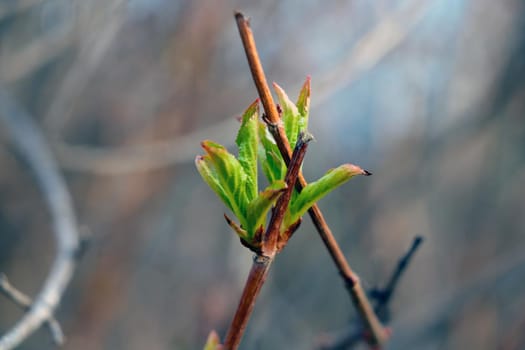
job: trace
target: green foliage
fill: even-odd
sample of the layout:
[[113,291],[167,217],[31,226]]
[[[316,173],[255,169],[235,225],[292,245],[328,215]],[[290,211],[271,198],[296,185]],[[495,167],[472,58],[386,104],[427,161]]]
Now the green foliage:
[[207,339],[207,341],[205,345],[203,350],[220,350],[222,347],[220,343],[220,339],[215,330],[211,331]]
[[259,103],[257,99],[255,102],[250,105],[242,117],[241,124],[236,140],[236,143],[239,149],[239,154],[238,159],[247,176],[246,181],[246,194],[249,201],[253,200],[257,195],[257,164],[258,142],[258,123]]
[[256,234],[264,229],[264,223],[268,212],[284,189],[286,185],[282,179],[272,181],[269,187],[258,194],[257,173],[257,160],[259,139],[257,133],[259,113],[258,101],[255,101],[244,113],[241,120],[241,125],[236,140],[239,151],[238,159],[227,151],[223,146],[208,140],[201,143],[206,155],[196,157],[196,167],[204,180],[234,214],[238,218],[240,226],[227,217],[227,221],[237,234],[249,244],[256,245],[254,241]]
[[361,168],[351,164],[343,164],[337,168],[329,170],[326,174],[316,181],[308,184],[291,202],[284,221],[284,226],[287,227],[296,222],[311,207],[321,198],[353,177],[357,175],[363,175],[364,173]]
[[[261,234],[265,228],[267,214],[286,187],[284,180],[287,168],[273,137],[265,123],[259,120],[259,101],[255,100],[243,114],[236,142],[239,151],[237,158],[220,145],[210,141],[203,141],[202,145],[206,155],[196,157],[197,169],[205,181],[235,215],[239,221],[240,225],[225,216],[228,223],[249,247],[255,248],[260,246]],[[299,193],[294,189],[280,233],[296,227],[302,215],[319,199],[354,176],[367,173],[359,167],[349,164],[345,164],[329,171],[318,180],[309,184]],[[297,103],[293,103],[282,88],[275,84],[274,85],[282,112],[282,120],[285,132],[292,148],[295,147],[299,134],[307,131],[310,96],[310,81],[308,77],[299,94]],[[258,192],[257,165],[258,159],[261,164],[262,170],[270,184],[263,192]]]

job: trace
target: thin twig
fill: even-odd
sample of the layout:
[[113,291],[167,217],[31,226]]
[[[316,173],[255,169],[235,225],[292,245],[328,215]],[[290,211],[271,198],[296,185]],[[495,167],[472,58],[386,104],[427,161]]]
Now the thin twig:
[[78,22],[85,19],[89,30],[81,30],[82,34],[79,45],[75,48],[78,53],[73,63],[68,69],[59,85],[43,119],[45,128],[52,137],[52,141],[56,138],[67,120],[72,116],[72,112],[75,104],[99,67],[102,60],[113,46],[113,44],[125,20],[127,0],[105,0],[103,9],[94,7],[91,12],[87,11],[79,11],[79,14],[90,15],[84,18],[79,16]]
[[[371,344],[380,345],[386,341],[387,335],[373,310],[367,297],[362,288],[359,277],[350,267],[343,253],[326,222],[318,206],[314,204],[309,210],[309,214],[333,260],[336,265],[354,304],[371,334]],[[287,165],[289,165],[291,152],[289,142],[283,129],[282,124],[266,80],[256,47],[254,38],[248,21],[241,12],[236,12],[235,16],[253,79],[265,110],[268,121],[274,126],[269,128]],[[308,184],[300,172],[296,187],[299,192]]]
[[420,246],[424,239],[422,236],[416,236],[413,240],[411,245],[407,252],[400,258],[395,269],[385,287],[380,290],[373,290],[371,293],[371,297],[376,301],[374,309],[376,313],[380,316],[384,314],[381,321],[385,322],[389,321],[386,308],[387,308],[390,302],[396,288],[399,284],[399,281],[409,265],[415,253]]
[[[371,298],[375,300],[375,304],[374,309],[381,321],[385,324],[390,321],[390,317],[388,307],[394,292],[403,274],[409,265],[415,253],[423,241],[423,237],[416,236],[407,252],[400,258],[391,276],[386,285],[383,289],[377,289],[373,290],[369,293]],[[340,350],[349,349],[363,338],[364,329],[361,322],[354,322],[338,336],[334,336],[333,339],[323,341],[320,347],[324,350]]]
[[[15,304],[25,311],[27,311],[30,309],[32,302],[31,298],[19,290],[10,283],[6,275],[0,272],[0,292]],[[56,345],[63,345],[64,341],[64,335],[60,325],[56,319],[52,316],[47,320],[45,322],[51,334],[52,338]]]
[[34,174],[39,187],[49,208],[52,219],[56,244],[56,255],[43,287],[35,299],[28,312],[5,334],[0,339],[0,350],[13,349],[27,338],[45,322],[51,318],[60,301],[65,289],[72,277],[75,266],[75,257],[79,244],[78,231],[71,198],[63,178],[59,172],[51,153],[39,129],[28,114],[10,95],[4,87],[0,86],[0,120],[5,126],[12,145],[29,166]]
[[506,251],[498,257],[485,262],[485,267],[479,267],[478,272],[459,285],[443,286],[443,289],[418,302],[418,307],[409,308],[404,312],[403,317],[397,318],[392,324],[392,328],[396,330],[393,338],[393,348],[400,349],[417,349],[425,347],[433,337],[442,336],[443,329],[447,329],[466,304],[472,304],[475,299],[482,300],[488,296],[495,298],[512,298],[513,293],[517,295],[522,289],[525,278],[525,256],[521,245],[510,251]]
[[229,350],[234,350],[238,348],[257,298],[268,273],[269,269],[274,258],[278,251],[277,242],[281,229],[281,224],[288,206],[295,183],[303,160],[305,155],[308,143],[311,139],[301,135],[292,156],[292,160],[286,174],[285,181],[288,187],[279,198],[273,210],[268,227],[263,239],[262,253],[255,256],[253,263],[238,306],[233,319],[225,337],[224,345],[224,349]]
[[298,139],[293,155],[284,180],[288,187],[286,189],[277,201],[276,206],[274,207],[267,231],[263,238],[263,246],[262,248],[263,254],[270,253],[275,254],[278,249],[277,246],[278,240],[280,233],[280,228],[283,220],[300,170],[306,152],[307,144],[314,138],[309,134],[301,134]]

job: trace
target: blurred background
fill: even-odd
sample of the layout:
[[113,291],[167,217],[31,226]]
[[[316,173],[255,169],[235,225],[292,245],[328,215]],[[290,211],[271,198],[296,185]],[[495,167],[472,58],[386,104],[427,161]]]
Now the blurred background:
[[[294,100],[307,74],[313,79],[310,130],[318,141],[310,145],[304,166],[305,177],[312,182],[331,167],[350,161],[375,173],[372,177],[354,179],[319,203],[348,259],[367,288],[384,286],[396,263],[418,233],[426,238],[408,269],[392,301],[392,349],[525,349],[525,298],[525,3],[519,0],[266,1],[68,0],[0,1],[0,83],[41,127],[70,189],[81,231],[90,240],[57,314],[68,340],[63,349],[200,349],[211,328],[223,335],[236,307],[251,261],[251,253],[242,247],[223,219],[224,206],[197,174],[193,162],[202,139],[214,139],[235,151],[236,117],[257,97],[234,21],[233,9],[239,9],[252,18],[252,27],[269,81],[277,81]],[[242,344],[244,349],[315,349],[321,338],[343,331],[356,315],[337,272],[308,218],[275,263],[258,302]],[[0,130],[0,268],[20,290],[35,297],[44,282],[55,252],[50,216],[32,174],[10,146],[4,125]],[[21,316],[21,310],[0,296],[0,334],[5,333]],[[55,349],[45,327],[29,338],[19,349]]]

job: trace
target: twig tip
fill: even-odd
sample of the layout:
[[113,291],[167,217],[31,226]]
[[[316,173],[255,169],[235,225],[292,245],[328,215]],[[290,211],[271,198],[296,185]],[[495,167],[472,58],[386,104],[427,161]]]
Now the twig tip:
[[302,143],[302,144],[306,144],[312,141],[315,141],[315,139],[313,135],[307,131],[304,131],[300,132],[297,142],[297,144]]
[[249,23],[249,18],[246,18],[243,13],[238,10],[234,10],[234,15],[235,19],[239,22],[241,21],[245,21],[248,25]]

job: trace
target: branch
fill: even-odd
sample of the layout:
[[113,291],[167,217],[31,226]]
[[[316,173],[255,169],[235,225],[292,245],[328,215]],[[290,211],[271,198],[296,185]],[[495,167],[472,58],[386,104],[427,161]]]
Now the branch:
[[423,237],[418,235],[413,240],[412,244],[409,249],[399,260],[396,267],[391,276],[391,277],[385,287],[381,290],[376,289],[371,291],[371,296],[376,302],[374,309],[379,316],[384,315],[381,320],[384,322],[389,322],[387,308],[391,300],[395,290],[398,285],[400,280],[410,263],[415,253],[420,246],[424,239]]
[[[27,311],[30,309],[32,302],[31,298],[25,294],[14,287],[9,281],[6,275],[0,272],[0,292],[14,303],[25,311]],[[56,345],[63,345],[64,341],[64,335],[59,323],[52,315],[48,320],[45,321],[46,325],[51,333],[52,338]]]
[[79,244],[78,232],[70,195],[67,189],[64,179],[58,171],[56,164],[48,147],[40,131],[26,111],[14,101],[4,87],[0,85],[0,120],[5,126],[12,145],[29,166],[34,174],[39,187],[49,208],[53,223],[56,246],[56,255],[45,283],[29,310],[9,331],[0,338],[0,350],[13,349],[26,339],[46,321],[51,319],[54,311],[58,305],[66,287],[72,278],[75,265],[75,258]]
[[498,297],[515,301],[511,296],[522,297],[523,280],[525,282],[525,256],[523,252],[523,246],[520,245],[511,250],[506,251],[496,258],[488,260],[483,265],[478,267],[478,271],[459,285],[443,286],[443,290],[437,292],[418,302],[417,307],[406,309],[402,317],[398,318],[392,323],[392,327],[396,330],[396,334],[393,348],[406,349],[416,349],[423,348],[422,344],[429,345],[428,340],[441,334],[444,329],[448,329],[462,310],[467,304],[471,305],[476,300],[482,300],[487,297]]
[[[394,292],[399,282],[401,277],[404,273],[409,265],[415,253],[423,241],[423,237],[417,235],[413,241],[411,246],[407,252],[400,258],[386,286],[382,289],[375,289],[370,292],[370,297],[376,301],[374,310],[384,324],[389,323],[389,312],[388,307]],[[355,322],[346,329],[341,335],[325,337],[321,342],[320,348],[324,350],[342,350],[350,348],[361,340],[365,331],[361,322]]]
[[[361,285],[359,277],[350,267],[343,253],[316,203],[308,211],[313,222],[341,275],[354,305],[370,332],[372,344],[381,345],[386,341],[387,335],[372,308]],[[275,140],[286,164],[289,166],[291,153],[289,143],[285,133],[275,104],[271,95],[257,51],[254,38],[248,21],[241,12],[236,12],[235,16],[253,79],[264,107],[269,125],[269,129]],[[296,186],[298,193],[308,184],[300,172]]]
[[266,279],[270,266],[278,251],[277,242],[280,234],[282,221],[290,200],[293,189],[303,160],[305,155],[308,143],[312,139],[308,136],[301,135],[294,151],[291,162],[286,174],[285,181],[288,187],[279,198],[273,210],[267,230],[263,238],[262,253],[254,257],[253,263],[234,317],[226,335],[224,345],[224,350],[234,350],[238,348],[251,314],[255,305],[256,299]]

